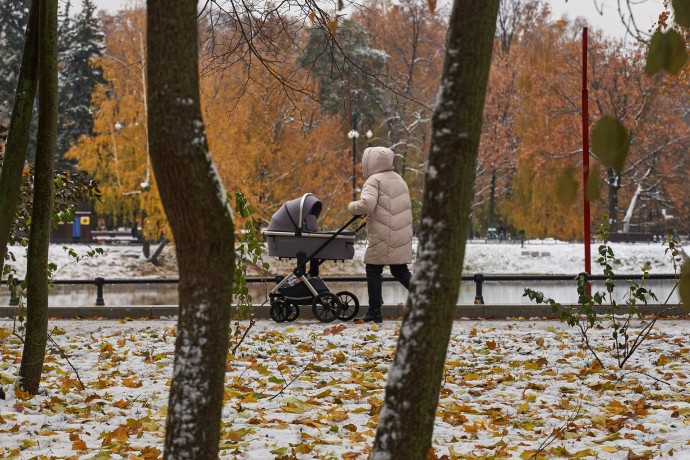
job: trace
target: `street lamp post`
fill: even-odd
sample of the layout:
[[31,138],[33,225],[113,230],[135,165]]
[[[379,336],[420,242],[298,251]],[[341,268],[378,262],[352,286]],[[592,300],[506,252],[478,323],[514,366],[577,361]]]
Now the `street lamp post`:
[[119,122],[115,122],[114,125],[110,127],[111,139],[112,143],[115,171],[116,179],[118,187],[121,187],[120,174],[119,176],[118,153],[118,148],[115,133],[113,129],[113,126],[115,130],[120,131],[125,127]]
[[359,136],[358,131],[354,127],[356,127],[356,121],[353,121],[353,129],[349,131],[348,136],[352,141],[352,200],[355,201],[357,200],[356,179],[356,140]]

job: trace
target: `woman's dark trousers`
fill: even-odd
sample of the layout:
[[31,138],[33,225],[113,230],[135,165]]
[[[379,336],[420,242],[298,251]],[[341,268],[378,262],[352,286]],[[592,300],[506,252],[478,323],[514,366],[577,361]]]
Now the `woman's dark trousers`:
[[[369,303],[369,307],[367,312],[363,319],[366,321],[371,321],[380,322],[382,318],[380,310],[383,302],[382,295],[382,276],[384,265],[370,264],[366,264],[366,272]],[[406,264],[390,265],[390,271],[394,278],[402,284],[405,288],[409,290],[411,274]]]

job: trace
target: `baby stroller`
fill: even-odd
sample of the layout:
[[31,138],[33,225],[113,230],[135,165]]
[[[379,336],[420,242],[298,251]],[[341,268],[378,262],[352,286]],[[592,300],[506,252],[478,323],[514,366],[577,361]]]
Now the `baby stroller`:
[[[355,317],[359,310],[359,301],[353,293],[346,291],[332,293],[326,284],[318,275],[318,267],[324,260],[353,260],[356,231],[346,231],[346,228],[361,216],[355,216],[346,224],[337,231],[319,231],[316,221],[322,209],[322,203],[310,192],[299,198],[288,201],[272,216],[268,229],[264,233],[267,239],[269,255],[281,258],[297,258],[297,265],[289,275],[276,278],[277,284],[269,294],[271,318],[276,322],[293,321],[299,317],[300,306],[311,305],[313,315],[322,322],[331,322],[337,318],[346,321]],[[309,273],[305,272],[308,263],[310,266]]]

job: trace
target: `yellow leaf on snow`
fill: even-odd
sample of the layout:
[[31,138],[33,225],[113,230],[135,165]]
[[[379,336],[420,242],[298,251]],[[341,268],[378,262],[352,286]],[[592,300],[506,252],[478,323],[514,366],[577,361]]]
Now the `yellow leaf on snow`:
[[600,425],[604,426],[606,424],[607,418],[603,416],[598,415],[596,416],[592,416],[590,419],[592,423],[596,425]]
[[118,401],[113,403],[114,406],[118,408],[123,409],[127,408],[130,404],[131,403],[125,400],[120,400]]
[[330,395],[332,391],[330,390],[332,389],[327,389],[323,391],[314,396],[316,398],[323,398]]
[[537,370],[541,369],[541,367],[538,362],[530,361],[525,361],[524,366],[526,370]]
[[150,446],[147,446],[142,449],[139,454],[131,457],[134,460],[146,460],[155,459],[159,457],[162,451]]
[[573,458],[582,458],[596,455],[595,452],[588,448],[588,449],[581,450],[573,454]]
[[606,410],[611,414],[619,415],[624,413],[628,411],[628,407],[617,400],[613,400],[606,406]]
[[87,445],[86,444],[83,440],[79,439],[77,441],[73,442],[72,446],[72,450],[82,451],[87,449]]
[[300,420],[296,420],[294,423],[307,426],[314,428],[323,428],[329,426],[325,424],[313,419],[302,419]]
[[254,398],[254,393],[250,393],[241,401],[244,403],[253,403],[258,402],[258,400],[255,396]]
[[138,388],[142,386],[142,382],[133,380],[128,378],[123,379],[123,385],[130,388]]
[[348,412],[344,411],[333,411],[328,413],[327,419],[330,421],[337,422],[341,422],[348,419],[349,417]]
[[113,438],[121,442],[121,443],[125,443],[128,440],[129,436],[127,432],[127,428],[125,426],[121,426],[112,432]]

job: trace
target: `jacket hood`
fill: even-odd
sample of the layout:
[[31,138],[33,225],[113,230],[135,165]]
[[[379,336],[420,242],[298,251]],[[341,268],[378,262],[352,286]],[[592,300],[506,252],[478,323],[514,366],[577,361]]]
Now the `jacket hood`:
[[371,175],[386,171],[393,170],[394,155],[393,151],[385,147],[370,147],[364,150],[362,161],[362,171],[365,179],[369,178]]

